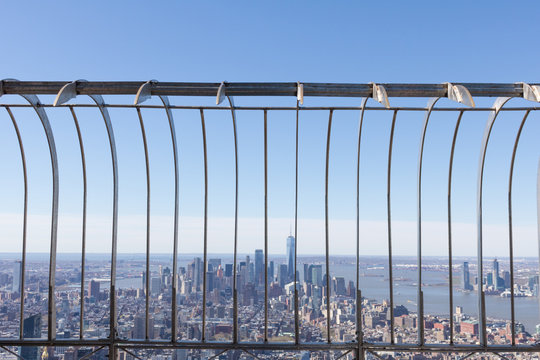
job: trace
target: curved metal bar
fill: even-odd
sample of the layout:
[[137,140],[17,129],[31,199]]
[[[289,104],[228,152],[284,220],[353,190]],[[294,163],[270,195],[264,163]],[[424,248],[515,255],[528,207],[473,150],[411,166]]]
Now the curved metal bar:
[[440,98],[441,97],[433,98],[428,101],[428,107],[423,124],[420,140],[419,156],[418,161],[417,184],[417,266],[417,286],[418,320],[417,322],[418,326],[417,341],[418,345],[422,345],[424,342],[424,325],[423,321],[424,317],[422,285],[422,170],[425,139],[430,117],[433,108]]
[[483,198],[482,194],[484,167],[487,148],[492,128],[501,108],[512,98],[508,97],[500,97],[495,100],[492,111],[486,125],[483,137],[479,161],[479,171],[477,187],[477,248],[478,246],[477,254],[478,258],[477,262],[478,290],[479,328],[479,333],[480,345],[487,346],[486,320],[485,305],[485,295],[483,289],[483,240],[482,217],[482,202]]
[[[265,264],[267,263],[268,253],[268,152],[267,129],[267,110],[264,110],[264,244]],[[265,310],[264,319],[264,343],[268,342],[268,281],[265,281],[265,297],[264,312]],[[267,268],[265,268],[265,276],[267,280],[268,273]]]
[[174,171],[174,179],[175,183],[174,188],[174,217],[173,250],[173,270],[172,293],[172,306],[171,341],[176,343],[177,337],[177,279],[178,257],[178,253],[179,203],[179,180],[178,157],[178,151],[174,121],[168,97],[166,96],[159,96],[164,106],[167,116],[171,135],[171,139],[173,151]]
[[388,161],[387,174],[387,232],[388,236],[389,272],[389,278],[390,316],[390,330],[391,344],[394,344],[394,307],[393,290],[392,247],[391,224],[391,168],[392,158],[393,142],[395,127],[396,120],[398,111],[394,110],[389,141]]
[[[235,210],[234,233],[234,243],[233,266],[233,343],[238,343],[238,296],[236,278],[236,271],[238,240],[237,242],[238,228],[238,188],[239,184],[238,175],[238,148],[237,137],[236,114],[232,97],[227,96],[231,110],[232,123],[233,127],[234,146],[235,154]],[[268,283],[267,275],[268,267],[266,258],[265,263],[265,282]],[[267,298],[265,298],[265,303],[267,303]],[[267,296],[266,291],[264,296]]]
[[328,204],[328,195],[329,173],[329,156],[330,150],[331,130],[332,124],[333,110],[330,110],[329,115],[327,137],[326,155],[325,178],[325,242],[326,268],[326,297],[327,305],[326,303],[327,317],[326,321],[327,323],[327,342],[331,344],[330,306],[331,304],[330,297],[330,286],[329,263],[329,227]]
[[[167,117],[171,136],[171,140],[173,151],[174,175],[174,214],[173,237],[173,268],[171,321],[171,341],[176,343],[177,337],[177,281],[178,255],[178,228],[179,206],[179,182],[178,159],[178,151],[174,121],[168,97],[164,95],[159,96],[165,110]],[[151,98],[152,94],[151,95],[152,86],[157,83],[157,80],[150,80],[139,87],[134,101],[134,105],[138,105]]]
[[206,341],[205,333],[206,334],[205,328],[206,326],[206,303],[207,263],[207,219],[208,197],[208,178],[207,155],[206,130],[204,116],[204,110],[202,109],[200,110],[201,122],[201,126],[203,142],[204,168],[204,213],[203,236],[204,247],[203,260],[203,297],[202,320],[202,337],[201,341],[204,342]]
[[[111,269],[110,292],[109,296],[110,300],[110,338],[112,342],[116,337],[116,272],[117,250],[118,209],[118,165],[115,140],[114,133],[110,116],[105,104],[103,97],[100,95],[89,94],[88,96],[91,98],[99,109],[103,119],[107,132],[111,156],[111,162],[113,174],[113,213],[112,224],[111,247]],[[67,84],[62,87],[57,95],[53,106],[57,106],[64,103],[77,96],[77,84],[80,82],[86,82],[86,80],[78,80]],[[115,355],[114,347],[110,345],[109,352],[112,359]],[[81,322],[83,322],[83,312],[81,312]],[[70,108],[74,117],[73,107]],[[82,147],[82,142],[79,143]],[[86,187],[86,183],[83,185]]]
[[28,202],[28,182],[26,158],[21,133],[15,118],[10,108],[6,107],[8,113],[12,122],[16,134],[20,152],[23,174],[23,186],[24,190],[23,209],[23,218],[22,241],[22,253],[20,287],[20,312],[19,320],[20,322],[19,337],[22,341],[23,337],[24,309],[24,302],[25,296],[24,292],[25,288],[25,269],[26,259],[27,237]]
[[84,335],[84,293],[85,273],[86,261],[85,263],[86,255],[86,234],[87,212],[87,174],[84,145],[80,125],[73,107],[71,105],[69,108],[73,118],[74,124],[76,128],[77,135],[81,157],[83,188],[82,224],[81,265],[81,276],[80,299],[79,339],[83,339]]
[[[113,213],[112,224],[111,247],[111,269],[110,292],[109,296],[110,300],[110,338],[113,342],[116,338],[116,320],[116,273],[117,251],[118,214],[118,164],[115,140],[111,119],[102,96],[98,95],[88,95],[97,105],[101,113],[107,132],[110,147],[113,176]],[[114,353],[112,345],[109,349],[110,358],[114,358]]]
[[[68,106],[72,115],[76,129],[81,156],[82,171],[83,179],[83,193],[82,226],[81,263],[80,305],[79,314],[79,339],[84,339],[84,293],[86,258],[86,231],[87,209],[87,180],[86,165],[84,147],[82,136],[78,120],[75,112],[73,106]],[[58,93],[54,101],[53,106],[57,106],[65,103],[71,99],[77,97],[77,81],[74,81],[63,86]]]
[[[537,173],[537,195],[536,193],[537,201],[537,231],[538,241],[539,261],[540,259],[540,158],[538,162]],[[539,262],[539,276],[540,274],[540,260]],[[539,308],[540,306],[540,296],[538,297],[539,303]],[[539,288],[540,286],[540,280],[539,282]]]
[[462,110],[459,114],[456,123],[453,136],[450,154],[448,177],[447,210],[448,241],[449,271],[449,303],[450,325],[450,344],[453,344],[454,329],[453,306],[453,275],[452,271],[453,267],[452,240],[452,231],[451,208],[451,200],[452,178],[455,147],[458,133],[464,111]]
[[362,132],[365,107],[369,98],[367,97],[362,100],[359,122],[358,135],[357,160],[356,185],[356,287],[357,291],[356,298],[356,310],[357,314],[356,319],[356,328],[359,347],[363,342],[363,335],[361,319],[361,296],[359,279],[360,277],[359,269],[360,257],[360,195],[360,157]]
[[[422,288],[422,179],[423,157],[426,134],[431,114],[435,105],[442,97],[437,97],[429,99],[421,134],[418,163],[417,182],[417,269],[417,280],[418,326],[418,337],[417,342],[420,346],[424,344],[424,300]],[[461,85],[454,85],[448,82],[448,93],[447,95],[449,99],[471,107],[475,106],[474,100],[467,88]],[[451,264],[452,260],[451,245],[451,234],[449,234],[449,269],[450,295],[452,291],[452,283]],[[458,121],[454,134],[451,152],[452,163],[453,159],[457,130],[463,111],[460,111],[460,115]],[[450,314],[452,315],[453,311],[452,298],[450,301]],[[451,164],[449,171],[451,176]]]
[[54,137],[51,126],[45,111],[36,95],[24,95],[20,95],[31,104],[38,116],[44,129],[48,144],[51,162],[52,176],[52,202],[50,255],[49,268],[48,307],[48,339],[52,340],[56,338],[56,313],[55,296],[54,292],[55,288],[56,261],[57,243],[58,211],[59,185],[58,162]]
[[151,277],[150,266],[150,229],[151,215],[150,211],[151,201],[151,192],[150,173],[149,158],[147,138],[142,114],[140,108],[136,108],[139,121],[143,143],[145,159],[146,179],[146,279],[145,306],[146,310],[145,315],[145,339],[149,340],[149,316],[150,294],[150,281]]
[[511,344],[515,346],[515,307],[514,282],[513,241],[513,232],[512,209],[512,190],[515,159],[522,131],[526,121],[530,113],[530,109],[525,113],[518,130],[514,144],[509,172],[508,195],[508,214],[509,236],[510,279],[511,301],[511,324],[512,340]]
[[299,328],[298,290],[297,287],[297,259],[298,237],[298,175],[299,133],[299,103],[303,103],[303,85],[299,84],[299,93],[301,92],[302,97],[301,101],[297,99],[296,106],[295,138],[295,194],[294,217],[294,236],[295,240],[294,247],[294,294],[295,336],[295,344],[299,344],[300,339]]

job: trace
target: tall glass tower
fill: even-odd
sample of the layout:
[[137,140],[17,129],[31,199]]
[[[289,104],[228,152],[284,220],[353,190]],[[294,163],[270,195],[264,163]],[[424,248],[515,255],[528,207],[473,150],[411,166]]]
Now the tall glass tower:
[[493,261],[493,284],[497,290],[499,288],[501,284],[499,282],[499,264],[497,259],[495,258]]
[[466,290],[472,290],[472,287],[470,283],[469,262],[464,262],[463,265],[463,289]]
[[22,266],[22,262],[18,260],[14,263],[13,272],[12,288],[12,292],[17,293],[21,293],[21,284]]
[[261,249],[256,249],[255,252],[255,284],[258,285],[264,284],[264,257],[263,250]]
[[295,240],[294,236],[290,235],[287,238],[287,252],[286,252],[288,268],[288,276],[289,280],[293,279],[294,277],[294,260],[295,244]]
[[[38,313],[27,318],[23,320],[23,334],[24,338],[40,338],[41,336],[42,319],[41,314]],[[24,359],[33,360],[40,360],[40,354],[39,347],[33,346],[21,346],[19,352],[20,356]]]

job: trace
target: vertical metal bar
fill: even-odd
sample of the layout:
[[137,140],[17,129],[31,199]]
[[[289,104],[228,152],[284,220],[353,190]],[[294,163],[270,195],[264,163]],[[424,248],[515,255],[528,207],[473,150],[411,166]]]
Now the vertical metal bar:
[[388,245],[389,290],[390,304],[390,330],[391,344],[394,344],[394,310],[393,287],[392,241],[391,230],[391,172],[392,154],[394,133],[397,114],[399,110],[394,110],[389,141],[388,161],[387,176],[387,223]]
[[145,339],[149,340],[149,315],[150,293],[150,280],[151,276],[150,267],[150,220],[151,192],[150,174],[149,159],[147,139],[142,114],[139,106],[136,109],[139,120],[144,150],[146,174],[146,208],[146,284],[145,301],[146,299],[145,308]]
[[[268,185],[268,155],[267,128],[267,110],[264,110],[264,248],[265,264],[269,263],[268,262],[268,191],[267,193]],[[268,342],[268,268],[269,267],[265,266],[265,298],[264,309],[265,313],[264,324],[264,342]]]
[[[539,267],[539,277],[538,290],[540,293],[540,158],[538,162],[537,173],[537,192],[536,196],[537,202],[537,229],[538,243],[538,247],[539,255],[538,253]],[[539,308],[540,306],[540,294],[537,295],[539,303]]]
[[171,136],[172,147],[173,151],[174,173],[174,213],[173,248],[173,271],[172,290],[171,337],[171,342],[176,342],[177,338],[177,279],[178,257],[178,228],[179,206],[179,180],[178,157],[178,152],[175,127],[172,112],[170,108],[170,104],[167,96],[159,96],[159,97],[163,104],[167,115]]
[[423,304],[422,281],[422,170],[425,139],[430,117],[434,106],[441,97],[433,98],[428,101],[428,108],[426,112],[420,139],[420,146],[418,156],[417,191],[417,273],[417,283],[418,323],[418,328],[417,341],[418,345],[423,345],[424,341],[424,313]]
[[207,265],[207,225],[208,191],[208,178],[207,155],[207,151],[206,132],[204,116],[204,110],[200,109],[201,122],[201,126],[203,142],[204,166],[204,213],[203,236],[204,247],[203,252],[203,291],[202,326],[202,342],[206,341],[205,333],[206,334],[205,328],[206,326],[206,287],[207,277],[206,273]]
[[[235,157],[235,209],[234,232],[234,244],[233,267],[233,343],[238,343],[238,302],[236,276],[237,250],[238,244],[237,240],[238,230],[238,148],[237,139],[236,116],[232,97],[227,96],[231,110],[231,115],[232,119],[234,143]],[[265,268],[268,266],[265,259]],[[267,303],[267,299],[265,299],[265,303]],[[266,283],[267,279],[265,279]]]
[[328,204],[328,195],[329,173],[329,155],[330,151],[331,129],[332,124],[333,110],[330,110],[329,115],[327,137],[326,155],[325,178],[325,241],[326,269],[326,296],[327,304],[326,308],[327,312],[327,342],[331,344],[330,307],[330,286],[329,263],[329,227]]
[[50,255],[49,264],[48,309],[48,340],[52,340],[56,338],[56,322],[55,285],[57,242],[58,211],[59,185],[58,162],[53,132],[45,110],[42,106],[37,96],[33,95],[20,95],[24,98],[31,104],[38,116],[42,124],[47,139],[51,161],[52,179],[52,202]]
[[492,128],[501,108],[511,98],[505,97],[498,97],[494,103],[493,109],[490,113],[484,132],[479,161],[477,191],[477,258],[477,272],[479,320],[479,333],[480,345],[487,346],[486,316],[485,309],[485,295],[483,289],[483,240],[482,217],[482,195],[484,166],[487,148]]
[[299,344],[300,339],[299,328],[299,311],[297,283],[297,259],[298,237],[298,171],[299,137],[299,102],[297,99],[296,108],[295,137],[295,193],[294,226],[294,236],[295,240],[294,255],[294,285],[295,283],[294,290],[295,322],[295,344]]
[[80,310],[79,333],[79,338],[83,340],[84,334],[84,293],[85,273],[86,243],[86,230],[87,208],[87,177],[85,155],[83,139],[78,120],[75,112],[73,106],[69,106],[69,108],[73,118],[77,133],[81,157],[83,184],[82,229],[81,261],[81,276],[80,299]]
[[454,340],[454,320],[453,316],[454,311],[453,306],[453,265],[452,242],[452,233],[451,202],[452,178],[454,156],[457,137],[459,128],[464,111],[460,111],[459,115],[457,119],[454,131],[451,148],[450,155],[448,176],[447,211],[448,219],[447,217],[448,235],[448,253],[449,261],[448,265],[449,269],[449,303],[450,325],[450,344],[453,344]]
[[101,113],[107,132],[111,155],[111,161],[113,176],[113,213],[112,224],[111,247],[111,265],[110,296],[110,339],[111,343],[109,347],[109,360],[114,360],[116,357],[116,351],[114,346],[114,342],[116,338],[116,324],[117,320],[116,315],[116,274],[117,252],[118,206],[118,165],[115,141],[114,133],[110,116],[103,99],[100,95],[88,95],[97,105]]
[[359,280],[360,276],[359,271],[359,265],[360,261],[359,257],[360,251],[360,209],[360,157],[363,122],[366,104],[369,98],[365,97],[361,104],[361,109],[359,121],[358,134],[357,161],[356,184],[356,287],[357,291],[356,295],[356,310],[357,314],[356,321],[356,326],[357,338],[359,346],[362,346],[363,342],[363,335],[361,319],[361,294]]
[[513,237],[512,205],[512,190],[515,159],[520,138],[523,128],[531,110],[527,110],[524,115],[519,127],[514,144],[509,173],[508,196],[508,213],[509,235],[509,241],[510,279],[511,301],[511,333],[512,331],[511,346],[515,345],[515,311],[514,278],[514,266]]
[[24,191],[23,206],[23,217],[22,240],[22,255],[21,264],[20,287],[20,315],[19,319],[20,323],[19,334],[19,338],[23,339],[24,308],[25,290],[25,269],[26,259],[27,237],[28,200],[28,183],[26,159],[24,147],[21,134],[15,118],[10,108],[6,107],[8,113],[12,122],[16,134],[20,152],[23,174],[23,187]]
[[356,359],[360,359],[363,355],[363,348],[364,344],[363,340],[362,321],[362,308],[361,299],[362,297],[361,290],[357,290],[356,299],[357,297],[357,303],[356,318],[357,328],[358,346]]

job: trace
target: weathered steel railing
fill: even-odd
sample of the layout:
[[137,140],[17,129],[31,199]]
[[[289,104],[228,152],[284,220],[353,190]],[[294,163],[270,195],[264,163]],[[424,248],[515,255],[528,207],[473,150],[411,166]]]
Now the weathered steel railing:
[[[216,349],[216,356],[228,350],[244,351],[252,356],[251,351],[273,350],[290,351],[342,351],[341,355],[360,359],[378,352],[437,352],[460,353],[490,352],[496,354],[504,352],[540,352],[540,345],[516,345],[514,290],[511,293],[511,345],[489,345],[487,340],[484,286],[478,286],[479,341],[478,345],[461,345],[453,343],[454,333],[451,193],[454,153],[461,120],[465,112],[489,113],[482,142],[478,170],[477,197],[477,259],[478,279],[483,279],[483,192],[485,160],[492,128],[499,114],[505,111],[524,112],[513,146],[508,185],[508,220],[509,230],[510,288],[514,288],[514,267],[512,217],[512,186],[516,153],[524,125],[530,113],[540,110],[540,85],[520,83],[510,84],[333,84],[293,83],[177,83],[152,81],[144,82],[46,82],[6,80],[0,82],[0,95],[21,95],[29,104],[0,103],[7,112],[15,130],[22,160],[24,188],[23,211],[21,293],[20,298],[25,299],[25,281],[28,202],[27,166],[23,140],[13,108],[32,107],[42,123],[49,148],[52,174],[52,205],[48,291],[48,330],[46,339],[25,338],[23,332],[24,300],[20,304],[20,330],[18,339],[0,339],[0,348],[17,355],[10,346],[82,346],[95,347],[95,351],[108,348],[110,359],[116,358],[118,348],[132,354],[132,349]],[[238,155],[236,111],[257,110],[264,113],[264,276],[268,279],[268,163],[267,116],[269,112],[287,110],[296,112],[295,155],[295,204],[294,235],[297,240],[298,222],[298,168],[299,112],[328,112],[325,172],[325,201],[326,341],[319,343],[304,343],[299,340],[299,308],[297,286],[294,291],[294,341],[290,343],[268,342],[268,280],[264,285],[264,339],[261,343],[240,342],[238,336],[237,259],[238,240]],[[76,112],[77,108],[90,107],[98,108],[105,124],[109,143],[113,178],[109,337],[101,339],[88,339],[84,337],[84,301],[80,302],[79,339],[56,339],[55,273],[56,269],[59,187],[58,163],[54,134],[48,119],[48,110],[52,107],[68,107],[76,127],[82,167],[83,190],[81,280],[80,296],[84,298],[87,219],[87,171],[83,139]],[[117,264],[118,200],[118,164],[114,132],[108,108],[136,108],[144,147],[146,178],[146,221],[145,338],[141,340],[127,340],[117,336],[116,272]],[[388,266],[389,285],[390,339],[389,343],[373,343],[365,341],[362,330],[360,304],[362,286],[359,273],[360,251],[360,158],[363,123],[366,110],[388,111],[392,113],[391,131],[388,140],[386,191]],[[230,110],[233,128],[235,176],[235,200],[233,287],[233,333],[231,342],[209,342],[205,334],[206,328],[208,201],[208,175],[205,115],[206,110]],[[332,342],[330,317],[330,254],[328,196],[332,119],[335,111],[358,110],[359,117],[356,177],[356,325],[357,339],[352,342]],[[450,344],[426,344],[424,333],[424,303],[422,285],[422,173],[425,138],[431,114],[438,111],[458,112],[458,116],[453,133],[448,170],[448,201],[447,205],[450,336]],[[203,288],[201,341],[196,342],[178,340],[177,293],[179,210],[179,185],[178,150],[173,112],[188,109],[200,110],[204,160]],[[417,266],[418,340],[416,344],[395,343],[394,317],[391,194],[392,158],[396,120],[401,111],[425,111],[418,155],[417,190]],[[173,280],[172,284],[171,337],[169,341],[153,340],[149,337],[150,277],[150,185],[151,177],[148,145],[142,112],[143,108],[163,109],[167,117],[172,142],[174,173]],[[234,106],[233,96],[296,96],[296,106]],[[303,106],[304,98],[317,97],[364,97],[360,106]],[[187,106],[171,105],[167,96],[216,96],[216,106]],[[426,107],[391,107],[389,100],[393,97],[432,98]],[[135,95],[134,104],[107,104],[101,95]],[[492,107],[476,108],[474,97],[497,97]],[[503,107],[513,97],[531,100],[530,107]],[[447,98],[461,104],[457,107],[434,107],[440,98]],[[88,95],[95,104],[66,103],[79,95]],[[52,104],[41,103],[37,95],[57,95]],[[143,105],[152,95],[160,98],[162,105]],[[297,244],[295,240],[294,251],[295,264],[294,283],[298,281],[296,273]],[[373,99],[384,106],[367,107],[368,99]],[[229,105],[220,105],[226,97]]]

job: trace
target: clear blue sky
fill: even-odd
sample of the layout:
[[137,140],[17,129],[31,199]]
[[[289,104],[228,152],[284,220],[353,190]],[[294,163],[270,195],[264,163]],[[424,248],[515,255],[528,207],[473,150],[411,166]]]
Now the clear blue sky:
[[493,81],[533,81],[538,75],[537,18],[540,6],[536,1],[507,2],[475,1],[434,2],[430,1],[400,2],[371,2],[321,1],[225,2],[212,1],[190,2],[85,2],[57,1],[52,4],[37,1],[3,3],[2,75],[24,79],[44,79],[144,80],[152,78],[175,81],[241,81],[394,82]]
[[[59,1],[52,3],[35,1],[2,3],[3,25],[0,77],[24,80],[117,80],[206,81],[400,82],[539,82],[538,17],[540,6],[536,1],[511,2],[465,1],[441,2],[426,1],[410,2],[252,2],[77,2]],[[292,214],[294,113],[269,116],[271,217],[278,219],[270,236],[283,242],[270,248],[272,252],[283,252]],[[132,218],[124,225],[121,246],[130,248],[129,222],[144,214],[144,166],[138,126],[134,111],[111,111],[118,140],[121,168],[121,214]],[[331,215],[337,220],[347,221],[354,218],[355,147],[358,112],[336,114],[332,157],[336,176],[331,181]],[[301,173],[300,216],[306,219],[321,219],[323,215],[322,181],[327,114],[315,114],[300,120],[305,142],[301,147]],[[404,229],[415,219],[415,177],[418,135],[424,113],[400,115],[396,129],[395,184],[395,220],[404,222]],[[249,219],[262,217],[262,118],[260,113],[240,113],[239,124],[242,187],[240,215]],[[369,113],[366,157],[364,206],[362,219],[376,223],[385,219],[384,188],[388,115]],[[220,218],[232,216],[230,191],[233,178],[227,170],[232,163],[229,114],[208,113],[210,175],[221,174],[220,182],[210,183],[210,214]],[[464,117],[463,134],[456,158],[462,169],[456,171],[456,222],[474,223],[474,197],[477,156],[485,117]],[[455,114],[433,116],[433,132],[426,145],[435,156],[426,158],[426,194],[426,221],[444,221],[444,169]],[[194,174],[183,178],[183,216],[200,216],[201,151],[198,113],[175,114],[183,155],[183,174]],[[80,210],[80,175],[73,127],[68,113],[57,111],[52,118],[63,163],[61,213],[77,215]],[[516,193],[516,211],[524,225],[530,226],[535,219],[534,187],[538,149],[533,134],[539,133],[538,115],[531,115],[515,172],[520,185]],[[520,115],[510,116],[494,133],[492,162],[487,163],[493,184],[485,190],[493,194],[491,208],[503,207],[508,155]],[[167,131],[163,115],[148,111],[147,118],[153,170],[166,175],[170,170],[169,145],[162,141]],[[90,152],[89,166],[98,174],[109,170],[103,160],[107,154],[99,149],[105,138],[100,124],[95,126],[95,113],[79,111]],[[5,174],[19,171],[13,134],[6,113],[0,114],[2,160]],[[35,130],[36,122],[20,124],[28,142],[29,162],[45,172],[47,163],[43,140]],[[157,175],[153,179],[153,213],[159,217],[171,213],[170,177]],[[36,171],[30,210],[36,214],[45,214],[48,205],[47,178]],[[93,199],[106,199],[108,182],[96,175],[90,179]],[[350,224],[341,224],[334,237],[347,237],[337,252],[348,253],[353,240]],[[413,248],[415,234],[397,227],[396,242],[403,236],[403,253]],[[3,188],[4,212],[20,203],[19,193]],[[504,224],[506,212],[494,210],[486,213],[486,221],[498,227]],[[225,252],[230,246],[221,246],[220,237],[230,238],[230,228],[215,235],[212,250]],[[494,240],[494,254],[506,249],[504,242]],[[474,241],[474,230],[463,233],[463,243]],[[373,223],[375,238],[384,237],[384,229]],[[324,99],[306,99],[306,106],[330,102]],[[248,230],[241,245],[247,249],[253,235]],[[97,200],[89,206],[96,214],[103,210]],[[299,239],[299,251],[310,252],[311,248]],[[60,241],[71,242],[70,232],[65,229]],[[444,228],[432,242],[443,244]],[[19,178],[1,180],[16,187]],[[250,99],[237,99],[237,104],[257,102]],[[293,106],[295,98],[278,100]],[[164,251],[168,245],[156,245],[156,251]],[[360,99],[350,99],[347,104],[360,104]],[[35,240],[34,250],[39,250],[41,241]],[[173,99],[178,104],[194,99]],[[262,247],[260,232],[255,247]],[[506,159],[503,167],[496,165],[499,159]],[[215,99],[195,99],[209,104]],[[521,253],[533,243],[528,239]],[[478,102],[489,106],[492,99]],[[155,239],[165,234],[156,230]],[[33,116],[21,110],[19,116]],[[183,238],[198,239],[192,233]],[[319,252],[320,241],[314,241]]]

